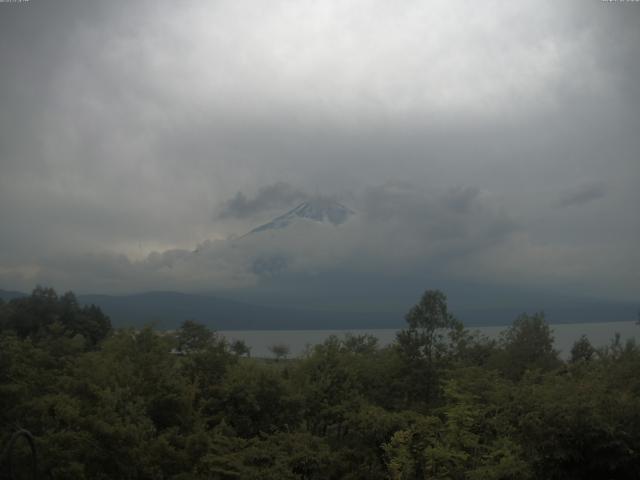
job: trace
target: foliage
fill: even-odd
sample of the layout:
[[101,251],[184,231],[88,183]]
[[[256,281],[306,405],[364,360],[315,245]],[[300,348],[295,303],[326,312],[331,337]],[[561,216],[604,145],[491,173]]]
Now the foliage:
[[[33,432],[40,452],[40,474],[57,479],[361,479],[373,480],[394,479],[635,479],[640,468],[640,349],[632,342],[622,343],[617,335],[609,347],[595,351],[586,338],[578,339],[566,364],[553,349],[552,333],[542,314],[520,316],[497,343],[469,332],[449,314],[443,293],[429,290],[407,315],[408,327],[390,347],[380,347],[372,336],[331,337],[298,359],[277,362],[249,357],[246,345],[228,343],[205,326],[187,320],[176,333],[158,332],[151,328],[111,330],[107,317],[96,308],[80,306],[71,293],[59,297],[52,289],[38,288],[27,298],[0,304],[0,444],[4,446],[17,427]],[[16,449],[16,466],[21,468],[22,449]]]
[[22,298],[16,298],[0,305],[0,331],[12,331],[21,338],[30,338],[36,340],[49,340],[62,337],[71,338],[77,337],[84,342],[87,348],[93,348],[101,341],[107,337],[111,330],[111,324],[109,318],[97,307],[93,305],[80,307],[74,293],[68,292],[59,297],[52,288],[44,288],[39,286],[35,288],[30,296]]
[[502,333],[501,341],[503,349],[499,367],[507,377],[513,380],[519,380],[527,370],[538,369],[545,371],[552,370],[560,365],[558,354],[553,348],[553,339],[552,332],[544,317],[544,313],[537,313],[533,315],[521,314],[509,328]]
[[215,334],[204,325],[198,323],[192,320],[186,320],[181,325],[177,333],[176,338],[177,348],[178,352],[187,354],[201,352],[214,345],[217,339]]
[[269,349],[275,357],[277,362],[282,359],[286,359],[290,352],[290,348],[287,344],[278,343],[277,344],[271,345]]
[[230,348],[232,352],[238,356],[245,356],[250,357],[251,348],[242,340],[236,340],[231,343]]
[[427,290],[421,298],[419,303],[412,307],[407,314],[406,318],[409,328],[398,333],[397,338],[397,347],[404,361],[405,375],[409,380],[407,384],[408,389],[404,391],[405,401],[412,406],[421,403],[431,404],[439,399],[442,378],[441,373],[443,365],[452,359],[456,344],[455,340],[459,338],[463,325],[449,313],[445,294],[438,290]]
[[596,352],[594,348],[591,344],[586,336],[582,335],[574,344],[571,350],[570,362],[574,363],[583,361],[586,362],[590,361],[594,356]]

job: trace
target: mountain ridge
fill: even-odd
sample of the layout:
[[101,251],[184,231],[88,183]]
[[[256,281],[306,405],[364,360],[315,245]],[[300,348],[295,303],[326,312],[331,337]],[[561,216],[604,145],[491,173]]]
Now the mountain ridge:
[[[122,295],[84,294],[77,295],[78,301],[83,305],[96,304],[109,316],[116,327],[140,327],[147,324],[152,324],[161,329],[175,329],[185,320],[195,320],[217,330],[301,330],[405,328],[404,315],[411,305],[383,310],[359,308],[351,309],[338,305],[333,308],[324,310],[287,305],[264,305],[206,294],[198,294],[169,291],[152,291]],[[452,312],[470,328],[481,326],[507,326],[521,313],[544,310],[550,324],[626,321],[635,321],[637,306],[630,302],[599,301],[586,299],[554,305],[540,298],[540,305],[533,309],[529,305],[484,307],[458,306],[452,305]],[[0,298],[6,300],[27,296],[25,293],[0,290]]]
[[355,212],[342,204],[332,199],[323,197],[317,197],[312,199],[306,200],[287,212],[274,218],[270,221],[255,228],[240,237],[241,238],[253,234],[270,230],[280,230],[286,228],[294,222],[300,219],[310,220],[319,223],[328,223],[337,226],[346,222]]

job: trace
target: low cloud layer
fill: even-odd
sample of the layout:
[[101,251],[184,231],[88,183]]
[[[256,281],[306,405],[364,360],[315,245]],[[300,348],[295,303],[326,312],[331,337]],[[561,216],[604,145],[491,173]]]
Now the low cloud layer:
[[605,193],[604,185],[600,182],[590,182],[592,183],[587,183],[571,188],[560,197],[558,204],[561,207],[567,207],[581,205],[604,197]]
[[224,202],[215,216],[221,219],[233,218],[242,219],[253,218],[266,212],[272,212],[276,209],[281,209],[289,207],[296,202],[299,202],[309,198],[309,195],[300,190],[295,188],[284,182],[279,182],[260,188],[254,197],[248,197],[241,192],[237,192],[234,197]]
[[[379,278],[426,274],[449,281],[453,279],[508,286],[515,279],[520,286],[540,288],[551,283],[578,282],[581,287],[589,287],[588,278],[603,270],[612,258],[616,258],[616,277],[634,282],[637,276],[618,254],[596,262],[592,258],[596,252],[593,247],[575,247],[538,244],[492,195],[473,187],[453,187],[428,191],[407,182],[394,182],[366,188],[349,199],[356,212],[346,223],[338,226],[301,219],[282,229],[259,232],[240,237],[204,241],[192,249],[176,249],[154,252],[137,261],[120,254],[93,254],[40,258],[34,270],[24,272],[26,282],[37,280],[60,286],[81,281],[87,290],[119,292],[164,289],[225,292],[267,284],[284,275],[313,276],[339,271]],[[0,278],[11,275],[15,278],[17,271],[0,272]],[[258,191],[274,191],[276,184]],[[631,266],[638,259],[630,258]]]

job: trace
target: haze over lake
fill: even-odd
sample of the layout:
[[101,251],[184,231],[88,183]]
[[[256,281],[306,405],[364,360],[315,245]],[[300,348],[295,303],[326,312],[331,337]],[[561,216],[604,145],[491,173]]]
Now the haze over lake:
[[[229,340],[243,340],[251,349],[252,356],[259,357],[272,357],[269,347],[275,344],[284,344],[290,347],[292,356],[298,356],[304,353],[309,345],[313,346],[322,342],[332,335],[342,337],[348,333],[356,335],[370,334],[378,338],[380,346],[387,345],[394,341],[398,330],[392,329],[369,329],[367,330],[315,330],[223,331],[218,332]],[[563,358],[567,358],[574,342],[584,334],[595,347],[603,347],[610,344],[616,333],[619,333],[623,343],[631,339],[640,340],[640,326],[633,322],[620,322],[560,324],[551,325],[555,342],[555,347]],[[497,340],[500,334],[506,327],[498,326],[489,326],[470,329]]]

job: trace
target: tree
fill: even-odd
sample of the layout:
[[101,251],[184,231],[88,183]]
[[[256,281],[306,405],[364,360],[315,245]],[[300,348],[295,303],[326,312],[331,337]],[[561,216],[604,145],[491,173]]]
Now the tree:
[[290,383],[284,379],[279,368],[273,365],[249,361],[239,363],[229,368],[225,376],[224,381],[218,393],[218,403],[216,411],[218,421],[225,420],[238,436],[248,438],[258,435],[262,432],[269,433],[288,429],[298,424],[301,410],[300,402],[291,388]]
[[287,344],[279,343],[270,346],[269,349],[274,355],[276,358],[276,362],[284,358],[285,360],[290,353],[290,348]]
[[231,343],[230,348],[232,352],[239,356],[243,356],[245,355],[249,357],[252,348],[247,345],[245,341],[241,340],[236,340]]
[[431,363],[445,352],[447,347],[445,340],[445,334],[462,326],[448,311],[446,294],[438,290],[426,290],[419,303],[412,307],[405,317],[410,328],[399,333],[399,341],[412,344],[416,354],[425,358]]
[[521,314],[507,330],[502,333],[501,341],[505,357],[501,368],[508,377],[514,380],[519,380],[527,369],[550,370],[559,366],[560,362],[557,351],[553,349],[554,337],[542,311],[533,315]]
[[452,351],[453,342],[463,328],[462,324],[453,317],[448,310],[446,294],[438,290],[427,290],[421,297],[420,302],[411,308],[406,317],[409,328],[398,333],[397,337],[399,350],[408,369],[406,381],[407,391],[407,396],[427,402],[433,400],[437,395],[439,380],[438,372],[443,363],[444,357]]
[[182,372],[196,387],[195,397],[204,414],[211,414],[215,409],[212,402],[216,395],[228,367],[237,362],[237,357],[230,352],[228,343],[225,338],[219,336],[205,326],[192,320],[186,320],[177,333],[177,348],[179,352],[186,354],[180,363]]
[[582,335],[579,340],[575,342],[571,350],[570,362],[575,363],[581,361],[590,361],[595,353],[595,349],[594,348],[586,336]]
[[72,338],[77,336],[86,342],[86,347],[94,348],[110,334],[112,328],[109,317],[104,314],[99,307],[92,305],[80,306],[73,292],[68,292],[59,297],[54,289],[37,286],[30,296],[12,299],[0,315],[0,329],[12,330],[21,338],[30,337],[36,341],[47,340],[54,338],[65,337]]
[[345,350],[355,354],[365,355],[375,353],[378,348],[378,338],[370,334],[356,335],[351,333],[347,333],[342,343]]
[[523,479],[530,478],[529,468],[518,445],[503,432],[500,423],[495,421],[494,415],[497,410],[494,405],[487,405],[478,401],[477,397],[467,392],[463,386],[452,380],[444,387],[446,403],[442,410],[442,415],[416,416],[408,426],[393,433],[389,441],[383,444],[389,476],[392,480],[439,479],[501,480],[514,478]]
[[215,334],[208,328],[204,325],[191,320],[185,320],[182,324],[177,333],[177,344],[179,352],[187,353],[201,351],[203,351],[213,343],[215,339]]

